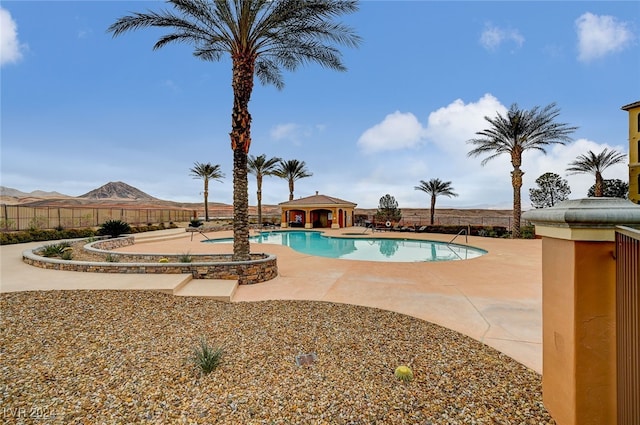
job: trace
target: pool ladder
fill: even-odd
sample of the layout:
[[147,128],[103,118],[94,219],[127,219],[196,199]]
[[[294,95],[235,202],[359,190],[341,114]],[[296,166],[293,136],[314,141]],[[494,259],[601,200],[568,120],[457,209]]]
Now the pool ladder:
[[456,238],[462,234],[466,235],[465,236],[465,243],[468,243],[468,236],[469,232],[468,227],[467,229],[463,229],[458,232],[447,244],[448,245],[452,244]]

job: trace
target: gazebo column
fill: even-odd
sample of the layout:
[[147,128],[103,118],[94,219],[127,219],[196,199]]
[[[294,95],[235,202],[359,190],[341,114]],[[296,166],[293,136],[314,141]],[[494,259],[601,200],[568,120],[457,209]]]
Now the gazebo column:
[[289,211],[284,209],[282,209],[281,218],[281,228],[287,228],[288,226],[288,215]]
[[309,209],[306,209],[304,210],[305,214],[305,223],[304,228],[307,229],[311,229],[313,226],[313,224],[311,220],[311,213]]
[[339,221],[338,210],[337,208],[333,208],[332,211],[332,221],[331,228],[334,229],[338,229],[340,228]]

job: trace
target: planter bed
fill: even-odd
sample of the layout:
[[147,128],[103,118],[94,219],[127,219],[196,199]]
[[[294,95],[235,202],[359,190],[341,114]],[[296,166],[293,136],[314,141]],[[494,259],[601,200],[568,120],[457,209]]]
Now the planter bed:
[[[107,239],[85,243],[88,240],[79,240],[71,241],[74,254],[71,260],[43,256],[36,254],[44,247],[42,246],[23,252],[23,261],[30,265],[47,269],[86,272],[104,273],[191,274],[194,279],[219,279],[238,280],[238,284],[252,284],[274,279],[278,275],[276,256],[262,253],[251,254],[251,260],[245,261],[232,261],[232,254],[189,254],[192,262],[180,262],[183,255],[119,253],[110,250],[120,247],[134,245],[134,236],[125,236],[119,238]],[[168,262],[159,262],[165,258]]]

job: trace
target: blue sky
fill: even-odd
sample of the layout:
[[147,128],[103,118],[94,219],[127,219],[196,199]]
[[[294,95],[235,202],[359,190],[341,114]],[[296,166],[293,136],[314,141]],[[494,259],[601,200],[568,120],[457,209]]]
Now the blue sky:
[[[479,158],[467,158],[468,140],[488,125],[483,117],[505,112],[513,102],[526,109],[556,102],[561,111],[559,121],[578,127],[571,145],[550,147],[547,154],[524,154],[523,205],[529,204],[528,188],[535,186],[535,179],[545,172],[556,172],[568,180],[574,198],[585,197],[593,176],[565,174],[567,164],[589,150],[600,152],[605,146],[628,153],[627,115],[619,107],[640,100],[640,3],[631,1],[506,2],[363,1],[358,12],[343,19],[364,39],[359,49],[341,49],[348,72],[340,73],[311,64],[285,76],[284,90],[256,83],[249,109],[253,117],[251,153],[305,161],[313,176],[296,182],[295,197],[321,193],[355,202],[362,208],[375,208],[383,194],[392,194],[401,208],[428,207],[427,195],[413,189],[420,181],[437,178],[451,182],[459,198],[439,198],[438,207],[512,206],[509,158],[495,159],[482,168]],[[163,200],[201,202],[202,183],[188,174],[195,161],[220,164],[227,178],[210,186],[210,201],[232,203],[232,152],[230,148],[231,62],[204,62],[192,56],[189,45],[171,45],[154,52],[151,45],[165,32],[155,29],[139,30],[114,39],[106,30],[116,19],[131,12],[164,7],[159,1],[3,1],[0,6],[1,58],[1,185],[25,191],[44,190],[78,196],[111,181],[123,181]],[[275,204],[289,199],[285,180],[267,177],[263,185],[263,203]],[[626,163],[606,169],[605,178],[628,179]],[[249,176],[250,205],[256,204],[254,176]]]

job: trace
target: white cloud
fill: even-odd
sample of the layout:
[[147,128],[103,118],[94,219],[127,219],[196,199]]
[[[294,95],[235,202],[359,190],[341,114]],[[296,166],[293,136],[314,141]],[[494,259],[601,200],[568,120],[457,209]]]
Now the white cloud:
[[596,15],[587,12],[582,15],[575,21],[578,40],[578,60],[586,62],[603,57],[609,54],[621,51],[629,45],[634,37],[626,22],[620,22],[615,17],[606,15]]
[[466,104],[459,98],[448,105],[431,113],[428,118],[427,137],[442,149],[453,154],[465,154],[471,148],[466,145],[466,141],[474,137],[475,133],[487,127],[488,123],[483,117],[494,117],[499,113],[503,115],[507,112],[507,108],[500,103],[492,94],[486,94],[477,101]]
[[[429,162],[432,166],[430,173],[421,179],[439,178],[450,182],[460,197],[441,200],[442,205],[460,205],[467,206],[504,204],[512,198],[509,174],[512,168],[508,156],[503,155],[492,160],[485,166],[480,165],[482,158],[470,158],[466,155],[473,147],[466,142],[475,136],[475,133],[487,128],[489,124],[484,117],[495,117],[498,113],[505,114],[507,109],[497,98],[490,94],[486,94],[475,102],[464,103],[461,99],[455,100],[448,105],[438,109],[429,115],[426,133],[428,140],[438,147],[441,152],[439,156],[432,155]],[[481,198],[477,197],[481,192],[485,196]]]
[[481,34],[480,39],[480,43],[486,50],[493,51],[497,50],[503,43],[510,41],[514,43],[519,49],[524,43],[525,39],[517,29],[505,29],[494,26],[490,24],[485,24],[485,28]]
[[366,130],[360,137],[357,142],[360,149],[366,153],[371,153],[383,151],[397,150],[416,147],[420,145],[424,137],[424,128],[414,114],[397,111],[386,116],[383,121]]
[[[284,124],[279,124],[272,128],[270,132],[270,136],[273,140],[278,141],[283,140],[292,142],[295,145],[300,145],[304,139],[310,138],[312,132],[310,128],[294,123],[286,123]],[[315,128],[319,131],[322,131],[323,129],[321,126]]]
[[22,57],[22,50],[26,49],[26,45],[20,43],[18,39],[17,25],[7,10],[0,7],[0,66],[10,63],[17,63]]

